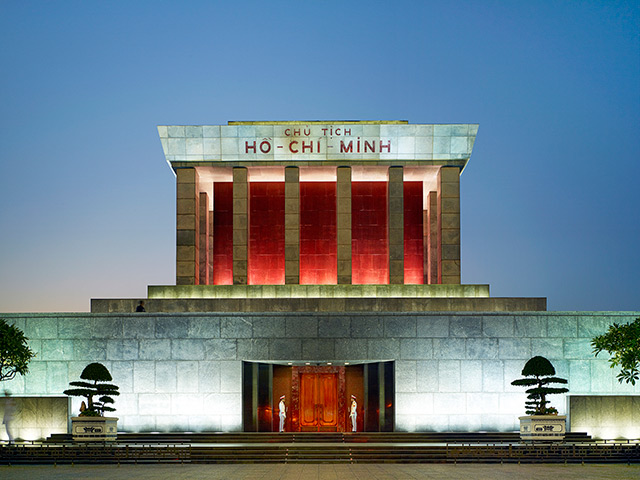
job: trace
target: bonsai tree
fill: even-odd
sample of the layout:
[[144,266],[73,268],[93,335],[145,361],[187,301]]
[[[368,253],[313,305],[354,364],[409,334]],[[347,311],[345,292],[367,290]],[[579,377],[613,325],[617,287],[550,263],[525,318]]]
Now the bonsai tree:
[[546,398],[547,395],[565,393],[570,391],[566,388],[549,387],[550,384],[567,384],[567,380],[553,376],[557,373],[549,360],[541,356],[535,356],[526,363],[521,373],[525,378],[514,380],[511,384],[516,386],[533,387],[526,390],[528,401],[525,402],[526,414],[531,415],[535,415],[558,414],[557,409],[546,406],[549,402]]
[[639,378],[640,360],[640,317],[631,323],[622,325],[615,323],[609,327],[608,333],[594,337],[591,343],[595,356],[605,349],[611,356],[610,361],[612,369],[617,366],[621,366],[621,371],[617,376],[619,383],[625,382],[634,385]]
[[81,411],[80,416],[103,416],[105,411],[112,412],[116,409],[108,405],[114,403],[112,396],[119,396],[119,387],[110,383],[106,383],[113,379],[107,368],[103,365],[99,363],[92,363],[86,366],[80,376],[80,378],[88,381],[78,381],[70,382],[70,386],[77,387],[65,390],[63,393],[70,396],[81,396],[87,398],[87,405],[85,410]]
[[27,343],[28,339],[21,330],[13,325],[9,325],[4,319],[0,319],[0,381],[11,380],[18,374],[25,375],[28,371],[28,363],[36,355],[29,347]]

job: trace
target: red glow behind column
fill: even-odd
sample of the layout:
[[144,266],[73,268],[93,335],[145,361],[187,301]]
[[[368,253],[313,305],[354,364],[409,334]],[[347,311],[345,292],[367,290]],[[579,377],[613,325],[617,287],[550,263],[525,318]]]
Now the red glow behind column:
[[249,241],[248,264],[248,284],[253,285],[285,284],[285,259],[284,254],[285,226],[284,221],[285,199],[284,195],[285,189],[284,182],[249,182]]
[[389,254],[387,211],[387,182],[352,182],[352,284],[389,284],[389,269],[388,252]]
[[336,182],[300,182],[300,284],[337,284],[336,190]]
[[215,182],[213,187],[214,193],[214,211],[213,228],[214,232],[213,259],[213,285],[233,285],[233,182]]
[[423,186],[422,182],[416,181],[414,182],[404,182],[403,188],[404,194],[404,284],[424,284],[424,261],[423,238]]

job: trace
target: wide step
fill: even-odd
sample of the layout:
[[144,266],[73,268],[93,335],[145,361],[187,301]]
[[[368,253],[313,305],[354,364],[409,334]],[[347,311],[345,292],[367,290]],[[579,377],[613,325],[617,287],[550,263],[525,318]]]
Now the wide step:
[[0,447],[0,464],[117,463],[465,463],[473,462],[484,463],[550,463],[554,462],[571,463],[640,463],[640,445],[635,442],[606,443],[594,441],[585,433],[569,433],[564,443],[521,443],[517,433],[404,433],[400,432],[326,433],[224,433],[120,433],[116,442],[91,444],[73,443],[69,435],[54,435],[45,442]]

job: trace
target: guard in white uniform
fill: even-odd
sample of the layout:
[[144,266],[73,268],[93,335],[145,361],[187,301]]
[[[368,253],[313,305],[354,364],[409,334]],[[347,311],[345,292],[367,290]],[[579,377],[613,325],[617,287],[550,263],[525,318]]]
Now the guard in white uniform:
[[279,432],[284,432],[284,428],[285,424],[286,414],[285,395],[280,396],[279,408]]
[[355,395],[351,395],[351,399],[350,416],[352,424],[352,432],[356,432],[357,430],[357,406],[356,397]]

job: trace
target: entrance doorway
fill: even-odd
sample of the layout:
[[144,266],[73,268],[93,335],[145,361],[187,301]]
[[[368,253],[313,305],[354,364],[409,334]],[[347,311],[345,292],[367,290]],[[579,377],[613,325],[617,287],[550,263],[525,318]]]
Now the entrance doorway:
[[285,432],[351,432],[350,404],[353,397],[357,403],[357,432],[393,431],[395,414],[394,361],[372,362],[342,365],[299,365],[243,361],[243,371],[242,407],[244,431],[277,432],[279,428],[279,399],[284,396],[286,408]]
[[345,408],[345,367],[316,366],[292,367],[292,400],[290,410],[292,414],[291,428],[295,431],[344,431],[344,415],[339,415]]
[[331,373],[304,373],[300,375],[300,431],[337,431],[338,409],[338,387],[337,374]]

